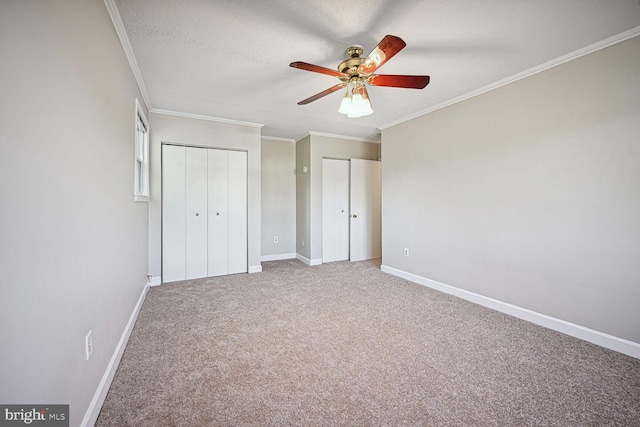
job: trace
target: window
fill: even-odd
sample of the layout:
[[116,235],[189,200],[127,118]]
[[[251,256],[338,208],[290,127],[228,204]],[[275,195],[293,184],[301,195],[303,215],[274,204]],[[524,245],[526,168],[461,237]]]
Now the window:
[[138,99],[136,99],[135,106],[135,155],[134,178],[134,201],[148,201],[150,197],[149,190],[149,127],[148,122],[145,116]]

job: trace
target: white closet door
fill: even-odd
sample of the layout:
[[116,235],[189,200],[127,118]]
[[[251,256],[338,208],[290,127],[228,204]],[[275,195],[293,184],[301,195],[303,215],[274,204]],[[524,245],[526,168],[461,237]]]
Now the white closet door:
[[228,151],[228,209],[229,213],[228,226],[228,274],[244,273],[248,271],[247,236],[247,152]]
[[163,249],[162,276],[163,282],[171,282],[185,279],[186,263],[186,229],[185,206],[186,195],[185,176],[186,166],[185,147],[163,145],[162,150],[162,241]]
[[186,222],[186,279],[207,277],[207,170],[207,150],[200,148],[186,147],[186,172],[185,176],[186,196],[185,210]]
[[350,178],[349,173],[350,167],[349,160],[323,159],[322,180],[322,202],[323,250],[323,263],[349,259],[350,236],[349,231],[349,198]]
[[228,151],[224,150],[208,149],[208,189],[209,201],[208,214],[209,218],[208,241],[208,271],[209,276],[216,276],[228,274],[228,223],[229,219],[228,206]]
[[357,261],[381,257],[381,163],[376,161],[357,159],[351,159],[351,236],[351,246],[350,257],[351,261]]
[[247,272],[247,152],[165,145],[163,149],[162,177],[163,181],[163,282]]

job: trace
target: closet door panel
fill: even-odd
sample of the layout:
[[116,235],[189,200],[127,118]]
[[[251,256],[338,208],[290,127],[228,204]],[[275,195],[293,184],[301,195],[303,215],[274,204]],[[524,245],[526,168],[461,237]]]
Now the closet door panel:
[[228,230],[229,234],[228,247],[229,258],[228,259],[228,274],[243,273],[248,271],[247,262],[247,177],[247,153],[238,151],[228,151],[228,203],[229,213]]
[[199,148],[186,147],[186,172],[185,176],[186,194],[185,214],[186,218],[186,279],[207,277],[207,154],[207,150]]
[[322,172],[323,176],[322,199],[323,214],[322,218],[323,236],[323,263],[345,260],[349,260],[349,160],[323,159],[323,167]]
[[208,198],[209,202],[208,211],[209,224],[208,235],[208,266],[209,276],[216,276],[228,274],[228,223],[229,219],[228,204],[228,150],[208,149]]
[[162,281],[167,282],[186,280],[186,229],[185,206],[186,195],[185,176],[186,167],[185,156],[185,147],[163,145],[162,150],[162,251],[163,258],[162,267]]
[[350,176],[351,186],[351,242],[350,261],[358,261],[381,257],[381,163],[377,161],[358,159],[351,159],[351,172]]

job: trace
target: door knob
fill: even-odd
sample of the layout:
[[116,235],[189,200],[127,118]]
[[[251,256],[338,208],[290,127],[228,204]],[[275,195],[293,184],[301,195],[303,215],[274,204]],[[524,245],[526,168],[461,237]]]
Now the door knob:
[[196,213],[195,216],[199,216],[199,213]]
[[216,216],[219,216],[221,214],[218,212],[216,212]]
[[352,215],[353,218],[357,218],[357,215],[355,214]]
[[344,213],[344,210],[341,210],[342,213]]

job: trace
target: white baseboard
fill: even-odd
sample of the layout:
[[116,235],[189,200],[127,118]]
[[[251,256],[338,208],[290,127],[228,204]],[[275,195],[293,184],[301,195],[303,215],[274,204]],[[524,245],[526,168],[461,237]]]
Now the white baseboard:
[[295,258],[301,261],[307,265],[312,266],[321,265],[322,263],[322,259],[310,259],[301,255],[297,253],[296,252],[295,257]]
[[162,284],[162,280],[161,276],[153,276],[150,281],[149,286],[158,286]]
[[249,266],[248,271],[248,273],[252,274],[253,273],[258,273],[262,272],[262,266],[260,265],[256,265],[258,266]]
[[381,271],[428,287],[504,313],[556,331],[569,335],[635,358],[640,359],[640,343],[638,343],[614,336],[546,315],[524,308],[445,284],[391,267],[382,265]]
[[295,259],[297,254],[293,253],[285,253],[283,254],[264,255],[260,258],[262,262],[269,261],[273,261],[291,259]]
[[143,303],[149,290],[149,282],[144,287],[117,345],[105,372],[101,380],[81,423],[81,427],[90,427],[94,425],[98,417],[123,354],[127,343],[134,326]]

